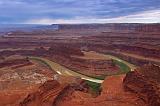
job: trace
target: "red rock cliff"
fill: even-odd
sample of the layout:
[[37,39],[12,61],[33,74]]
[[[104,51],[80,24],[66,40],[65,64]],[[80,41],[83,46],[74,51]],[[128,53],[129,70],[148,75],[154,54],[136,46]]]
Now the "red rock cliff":
[[133,72],[129,72],[126,76],[124,80],[124,86],[125,90],[131,91],[132,92],[136,94],[141,98],[150,106],[160,106],[160,67],[155,65],[149,65],[145,66],[141,68],[140,68]]

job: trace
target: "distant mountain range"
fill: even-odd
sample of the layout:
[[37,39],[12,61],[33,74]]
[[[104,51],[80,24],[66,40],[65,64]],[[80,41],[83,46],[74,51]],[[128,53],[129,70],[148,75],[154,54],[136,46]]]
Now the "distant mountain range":
[[58,29],[58,25],[54,24],[56,25],[44,25],[30,24],[0,24],[0,35],[1,35],[8,32],[15,31],[23,31],[27,32],[39,30],[57,30]]
[[56,30],[82,30],[83,28],[83,32],[85,30],[97,30],[95,31],[101,30],[99,31],[106,33],[104,32],[116,31],[120,32],[118,31],[125,32],[123,31],[136,32],[142,32],[159,33],[160,31],[160,23],[150,24],[146,24],[130,23],[110,23],[106,24],[59,24],[45,25],[29,24],[0,24],[0,35],[3,35],[9,32],[19,31],[22,32],[30,32],[34,31],[38,32],[40,31],[44,32],[48,32]]

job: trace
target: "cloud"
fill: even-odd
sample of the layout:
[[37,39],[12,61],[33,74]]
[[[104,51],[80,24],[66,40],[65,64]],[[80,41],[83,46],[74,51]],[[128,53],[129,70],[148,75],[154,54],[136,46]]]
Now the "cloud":
[[123,16],[116,18],[107,19],[108,21],[118,23],[160,23],[160,17],[159,19],[160,15],[160,10],[149,10],[151,11],[146,11],[131,15],[125,16]]
[[68,24],[85,23],[160,23],[160,18],[159,20],[160,14],[160,10],[149,10],[151,11],[146,11],[138,13],[133,15],[123,16],[115,18],[110,18],[104,19],[106,18],[100,18],[102,19],[89,17],[88,18],[84,17],[78,17],[71,19],[51,19],[47,18],[41,19],[35,19],[26,21],[25,24]]
[[[107,0],[0,0],[0,23],[23,23],[29,21],[37,23],[64,22],[82,22],[87,22],[87,21],[91,22],[97,20],[102,21],[107,19],[108,20],[121,17],[121,18],[124,17],[129,16],[135,14],[143,13],[145,11],[149,11],[160,10],[160,4],[159,0]],[[138,19],[139,21],[142,19]],[[153,17],[154,18],[157,16]],[[143,19],[145,18],[144,16]],[[90,19],[85,19],[88,18]],[[147,20],[149,19],[144,19]]]

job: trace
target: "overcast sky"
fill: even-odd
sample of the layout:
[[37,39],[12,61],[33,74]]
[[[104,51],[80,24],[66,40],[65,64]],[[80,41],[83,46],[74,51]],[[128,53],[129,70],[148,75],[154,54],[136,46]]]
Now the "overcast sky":
[[160,0],[0,0],[0,23],[3,24],[20,24],[18,23],[27,24],[44,24],[65,23],[125,23],[160,23]]

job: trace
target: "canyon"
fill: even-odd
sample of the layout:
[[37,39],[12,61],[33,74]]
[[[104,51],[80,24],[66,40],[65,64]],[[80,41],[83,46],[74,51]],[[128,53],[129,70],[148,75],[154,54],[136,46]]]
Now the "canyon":
[[[59,25],[55,24],[38,29],[29,31],[18,29],[20,30],[5,31],[0,37],[0,106],[91,106],[89,105],[98,106],[160,106],[159,82],[160,68],[159,69],[160,61],[160,24],[126,24],[128,23],[116,24],[111,24],[61,24]],[[87,78],[100,80],[100,83],[95,83]],[[55,64],[51,64],[43,60],[52,61]],[[82,76],[86,76],[85,80]],[[73,71],[73,74],[68,72]]]

